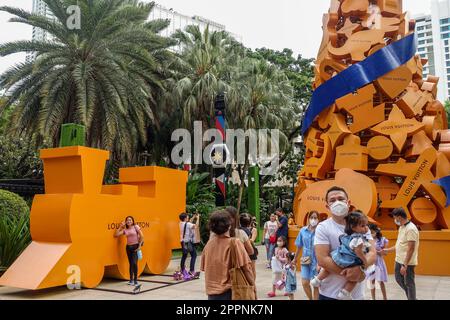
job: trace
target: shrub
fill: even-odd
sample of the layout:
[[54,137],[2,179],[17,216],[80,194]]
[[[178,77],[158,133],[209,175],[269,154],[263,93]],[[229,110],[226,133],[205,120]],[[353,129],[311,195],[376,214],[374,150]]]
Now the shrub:
[[[34,145],[27,140],[22,138],[18,138],[3,136],[0,135],[0,179],[41,179],[43,176],[42,162],[39,157],[39,153]],[[47,146],[46,145],[45,141],[42,146],[43,147]]]
[[0,272],[7,269],[27,247],[31,241],[31,238],[29,226],[29,214],[11,215],[7,214],[5,215],[0,215]]
[[29,215],[29,208],[25,200],[18,195],[14,193],[4,190],[0,190],[0,217],[7,215],[12,216],[16,216],[16,217],[24,215],[28,217]]

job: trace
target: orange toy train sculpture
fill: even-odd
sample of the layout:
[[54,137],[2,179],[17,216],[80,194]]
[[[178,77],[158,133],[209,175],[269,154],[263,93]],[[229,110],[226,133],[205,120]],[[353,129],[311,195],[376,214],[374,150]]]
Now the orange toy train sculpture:
[[[450,274],[450,207],[446,206],[446,200],[450,195],[434,181],[450,175],[450,132],[444,107],[436,98],[438,78],[431,76],[423,80],[423,66],[428,62],[416,54],[407,62],[351,93],[340,97],[315,116],[304,133],[305,137],[306,154],[304,166],[299,175],[294,208],[297,223],[304,226],[307,212],[314,210],[327,215],[324,198],[327,189],[335,184],[346,188],[355,207],[362,210],[385,230],[393,230],[385,234],[394,241],[396,236],[396,227],[389,215],[393,208],[402,207],[422,231],[421,262],[418,271],[423,274]],[[401,0],[331,0],[330,12],[324,16],[324,35],[316,62],[314,88],[316,90],[352,66],[361,65],[380,50],[410,36],[414,31],[415,22],[407,19],[407,15],[403,13]],[[433,255],[442,250],[447,251],[445,262]],[[294,229],[290,234],[294,238],[298,230]]]
[[46,194],[35,196],[31,211],[31,233],[33,241],[0,279],[0,285],[29,289],[40,289],[66,285],[73,270],[79,270],[80,281],[84,287],[92,288],[97,286],[105,275],[125,280],[129,275],[128,263],[125,251],[126,240],[112,237],[116,228],[128,215],[132,215],[143,230],[146,244],[142,247],[143,258],[139,263],[139,274],[144,273],[158,274],[163,272],[169,264],[173,249],[180,247],[178,225],[178,214],[185,210],[185,196],[187,172],[155,167],[120,168],[120,185],[102,186],[104,168],[109,156],[107,151],[81,147],[65,147],[55,149],[41,150],[41,157],[44,161],[45,183]]

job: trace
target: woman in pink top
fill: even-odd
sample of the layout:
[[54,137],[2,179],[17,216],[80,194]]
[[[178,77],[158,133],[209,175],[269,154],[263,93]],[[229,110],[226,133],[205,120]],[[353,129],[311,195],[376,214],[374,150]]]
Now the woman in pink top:
[[127,283],[130,285],[138,286],[137,278],[138,268],[137,264],[138,260],[137,252],[141,247],[144,241],[144,237],[142,232],[139,226],[135,224],[134,218],[132,216],[128,216],[125,220],[125,222],[122,222],[119,228],[116,232],[114,236],[118,237],[123,235],[127,237],[127,242],[126,251],[128,259],[130,266],[130,281]]

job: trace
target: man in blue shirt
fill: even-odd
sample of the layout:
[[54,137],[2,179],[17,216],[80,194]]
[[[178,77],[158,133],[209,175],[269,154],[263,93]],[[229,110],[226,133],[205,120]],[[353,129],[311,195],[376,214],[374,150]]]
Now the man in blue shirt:
[[288,219],[281,208],[279,208],[276,210],[276,214],[278,218],[278,223],[277,238],[281,236],[285,237],[287,240],[288,236]]

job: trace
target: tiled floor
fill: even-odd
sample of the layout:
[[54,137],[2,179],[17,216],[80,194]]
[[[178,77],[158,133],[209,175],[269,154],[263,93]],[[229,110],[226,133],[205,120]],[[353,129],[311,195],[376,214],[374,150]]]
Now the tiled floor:
[[[78,290],[70,290],[64,287],[54,289],[42,290],[36,292],[4,287],[0,287],[0,300],[5,299],[58,299],[119,300],[127,299],[140,300],[178,300],[182,299],[197,300],[201,300],[206,299],[204,287],[203,274],[199,280],[190,281],[135,295],[86,289]],[[420,300],[450,300],[450,277],[416,276],[417,298]],[[266,269],[264,261],[257,261],[257,286],[258,298],[262,300],[270,299],[265,296],[271,288],[271,271]],[[387,288],[388,299],[402,300],[406,299],[405,294],[395,282],[393,276],[389,276],[389,280],[386,286]],[[131,292],[133,288],[126,285],[125,281],[120,281],[109,279],[105,279],[99,287],[103,288]],[[157,287],[162,285],[146,282],[142,282],[142,291]],[[171,274],[177,267],[179,260],[172,260],[171,264],[166,273]],[[299,289],[295,296],[295,300],[306,300],[306,297],[299,285]],[[141,279],[164,281],[171,282],[171,278],[159,277],[144,277]],[[280,300],[287,300],[288,298],[281,295],[271,299]],[[367,288],[366,298],[370,300],[370,292]],[[381,291],[377,288],[377,297],[381,298]],[[199,264],[199,257],[197,261],[197,267]],[[263,247],[259,252],[264,252]],[[300,275],[297,276],[298,280],[300,280]]]

